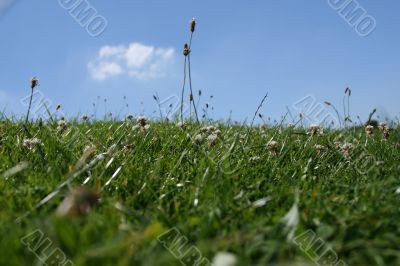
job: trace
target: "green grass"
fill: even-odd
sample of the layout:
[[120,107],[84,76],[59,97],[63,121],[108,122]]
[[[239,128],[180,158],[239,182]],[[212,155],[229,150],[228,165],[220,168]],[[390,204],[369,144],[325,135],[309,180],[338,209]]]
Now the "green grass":
[[[209,146],[206,139],[196,145],[193,141],[201,126],[190,124],[183,130],[170,123],[152,122],[148,132],[132,131],[133,122],[101,121],[90,123],[71,122],[63,133],[59,132],[56,124],[30,125],[30,133],[42,141],[41,148],[28,149],[22,144],[26,136],[21,123],[4,120],[0,121],[0,174],[24,161],[28,162],[28,168],[8,178],[0,177],[0,265],[34,265],[37,256],[21,243],[21,238],[38,229],[51,240],[53,248],[60,248],[75,265],[183,265],[156,239],[170,228],[175,228],[210,261],[219,252],[226,251],[236,255],[239,265],[291,265],[298,261],[313,266],[312,260],[292,241],[288,240],[288,231],[282,218],[289,212],[298,197],[299,221],[295,231],[295,237],[310,229],[348,265],[400,265],[400,222],[399,195],[395,193],[400,184],[400,162],[399,142],[400,130],[394,129],[386,141],[377,129],[365,145],[367,137],[363,129],[342,131],[327,131],[321,136],[309,136],[306,129],[273,127],[265,130],[224,124],[216,125],[221,131],[215,146]],[[59,217],[55,211],[70,190],[80,186],[89,177],[86,188],[100,191],[101,201],[86,214],[73,217]],[[82,156],[86,146],[96,146],[96,151],[85,160],[89,164],[97,155],[108,151],[104,158],[72,179],[77,170],[75,166]],[[38,208],[34,207],[69,177],[72,182],[60,189],[60,193]],[[336,144],[350,142],[355,145],[348,159]],[[277,156],[271,155],[265,145],[272,139],[278,142]],[[363,164],[369,160],[356,160],[365,152],[369,154],[372,163]],[[318,154],[315,144],[323,145],[327,148]],[[266,199],[265,205],[255,206],[254,201]],[[106,187],[106,183],[120,167],[120,171]],[[16,219],[29,212],[31,212],[17,223]],[[250,158],[256,156],[260,159],[250,162]]]

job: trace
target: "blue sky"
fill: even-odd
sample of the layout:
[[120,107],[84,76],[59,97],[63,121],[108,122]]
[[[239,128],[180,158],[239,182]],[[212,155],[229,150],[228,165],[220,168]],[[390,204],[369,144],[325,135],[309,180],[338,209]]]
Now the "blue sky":
[[157,107],[152,97],[156,91],[161,100],[174,95],[179,96],[181,91],[183,64],[182,46],[188,39],[190,18],[196,17],[198,23],[194,38],[191,57],[194,90],[202,89],[202,104],[209,102],[215,109],[209,113],[214,119],[228,118],[231,110],[233,119],[240,120],[251,117],[265,93],[270,93],[262,112],[265,116],[279,119],[286,111],[286,106],[292,107],[294,103],[308,95],[313,95],[316,102],[331,101],[341,110],[344,90],[348,85],[352,90],[350,114],[366,117],[373,108],[393,118],[399,114],[400,54],[399,17],[400,2],[396,0],[377,1],[363,0],[357,1],[377,23],[376,30],[367,37],[361,37],[329,4],[327,0],[297,1],[293,0],[211,1],[166,1],[90,0],[90,4],[107,20],[108,26],[100,36],[93,37],[56,1],[0,0],[0,65],[1,69],[0,96],[0,108],[9,114],[22,115],[27,108],[20,102],[29,92],[29,79],[33,76],[39,77],[41,94],[54,105],[62,104],[64,112],[70,116],[81,114],[94,114],[93,103],[99,102],[97,113],[102,115],[106,110],[122,116],[128,113],[152,116]]

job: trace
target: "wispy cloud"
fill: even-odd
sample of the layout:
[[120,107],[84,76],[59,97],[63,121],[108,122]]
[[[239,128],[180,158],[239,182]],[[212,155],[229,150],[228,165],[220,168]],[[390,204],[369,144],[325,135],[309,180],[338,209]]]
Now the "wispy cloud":
[[141,43],[135,42],[125,46],[126,45],[112,46],[104,46],[99,50],[97,58],[88,63],[88,69],[90,74],[93,79],[100,81],[120,75],[123,75],[142,80],[154,79],[164,77],[167,73],[167,69],[174,59],[175,51],[173,48],[160,48],[143,44]]
[[0,0],[0,15],[8,8],[12,5],[11,4],[15,2],[15,0]]

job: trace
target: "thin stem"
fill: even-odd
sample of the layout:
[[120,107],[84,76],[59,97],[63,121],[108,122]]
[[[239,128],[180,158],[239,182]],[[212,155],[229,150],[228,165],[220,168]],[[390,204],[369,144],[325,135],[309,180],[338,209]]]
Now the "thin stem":
[[31,90],[31,93],[29,105],[25,121],[25,126],[28,122],[29,116],[32,102],[33,96],[33,87]]
[[343,99],[343,110],[344,114],[343,114],[345,118],[344,121],[344,125],[345,129],[347,128],[347,124],[346,121],[347,123],[346,109],[345,102],[346,94]]
[[181,119],[181,120],[182,125],[184,121],[183,120],[183,109],[184,97],[184,93],[186,81],[186,70],[187,58],[185,55],[184,68],[184,77],[182,90],[181,103],[180,113]]
[[193,120],[192,119],[192,105],[190,104],[189,118],[189,121]]
[[350,92],[347,99],[347,113],[348,111],[347,115],[350,120]]
[[193,36],[193,32],[191,32],[189,43],[189,50],[190,50],[192,42]]
[[194,98],[192,87],[191,70],[190,55],[189,53],[188,58],[188,64],[189,78],[190,92],[192,96],[192,101],[196,117],[197,123],[199,123],[199,119],[198,117],[197,110]]
[[342,127],[342,123],[341,118],[339,112],[336,107],[332,104],[330,105],[335,112],[337,116],[339,123],[341,129]]
[[[192,31],[190,35],[189,46],[189,51],[190,51],[188,55],[188,62],[189,80],[190,92],[192,96],[192,100],[195,113],[196,117],[197,123],[199,123],[199,119],[198,117],[197,110],[196,106],[193,92],[192,87],[191,70],[191,65],[190,56],[192,41],[193,37],[193,33]],[[191,102],[190,104],[192,104]]]
[[156,100],[158,107],[160,115],[160,118],[162,122],[163,120],[163,116],[160,103],[158,94],[156,91],[155,95],[156,93]]
[[259,111],[264,103],[268,96],[268,93],[267,93],[262,100],[257,108],[255,113],[254,114],[250,127],[250,129],[253,125],[256,117]]

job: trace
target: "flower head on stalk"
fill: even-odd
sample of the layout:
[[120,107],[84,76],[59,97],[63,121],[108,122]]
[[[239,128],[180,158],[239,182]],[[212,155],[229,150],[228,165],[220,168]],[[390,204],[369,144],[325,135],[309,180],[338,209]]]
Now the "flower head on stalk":
[[29,104],[27,113],[25,121],[25,126],[28,123],[30,111],[32,103],[33,95],[34,88],[38,86],[39,85],[39,81],[37,77],[33,77],[32,79],[31,77],[30,84],[31,92]]
[[32,90],[39,85],[39,81],[37,77],[32,77],[31,80],[31,88]]
[[189,55],[190,51],[189,45],[186,43],[184,45],[183,53],[185,57]]
[[190,31],[193,33],[195,30],[196,23],[196,19],[194,18],[192,18],[190,25]]

